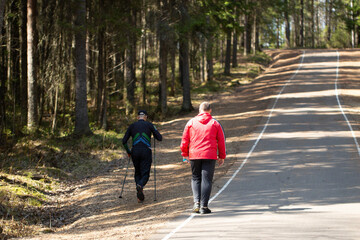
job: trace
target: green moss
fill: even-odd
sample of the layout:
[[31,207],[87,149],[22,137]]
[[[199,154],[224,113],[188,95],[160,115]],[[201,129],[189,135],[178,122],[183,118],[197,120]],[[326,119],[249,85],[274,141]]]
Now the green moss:
[[27,196],[34,197],[39,199],[46,200],[46,196],[42,193],[37,190],[35,189],[37,188],[31,187],[27,188],[19,186],[9,186],[8,188],[11,193],[15,194],[20,197]]
[[36,207],[38,207],[42,206],[42,204],[38,199],[34,198],[28,198],[27,201],[28,205]]

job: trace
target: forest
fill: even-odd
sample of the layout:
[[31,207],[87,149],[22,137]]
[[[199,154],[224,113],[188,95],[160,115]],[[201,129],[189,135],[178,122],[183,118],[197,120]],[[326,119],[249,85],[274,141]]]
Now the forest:
[[[194,110],[196,94],[207,94],[226,87],[228,83],[223,79],[230,78],[246,62],[260,62],[265,65],[271,61],[264,49],[358,48],[360,41],[360,1],[348,0],[133,0],[0,0],[0,217],[0,238],[27,236],[35,233],[26,226],[33,224],[57,227],[53,219],[63,217],[54,199],[59,186],[72,180],[88,178],[117,164],[122,151],[120,140],[128,124],[134,120],[138,110],[146,109],[152,122],[176,117]],[[247,74],[253,77],[261,71],[255,68],[255,75]],[[66,224],[58,222],[58,227]],[[46,211],[41,208],[47,205]]]
[[141,107],[151,108],[152,114],[163,118],[169,115],[169,96],[181,96],[181,113],[193,110],[191,92],[193,84],[213,82],[215,64],[219,62],[222,74],[230,75],[232,67],[237,66],[237,55],[255,54],[265,48],[337,48],[356,47],[359,43],[359,1],[349,0],[200,0],[137,0],[131,1],[87,0],[0,0],[1,50],[0,74],[1,78],[0,97],[0,141],[5,142],[10,139],[42,129],[46,134],[61,136],[69,134],[82,135],[91,133],[95,129],[111,129],[111,114],[115,111],[120,111],[123,118],[132,114]]

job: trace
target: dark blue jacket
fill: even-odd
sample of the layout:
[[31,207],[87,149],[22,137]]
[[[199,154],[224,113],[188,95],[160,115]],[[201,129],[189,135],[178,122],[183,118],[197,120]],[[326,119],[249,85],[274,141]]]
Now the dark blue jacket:
[[152,123],[140,119],[140,120],[130,125],[125,134],[122,140],[122,142],[126,150],[130,155],[131,151],[128,146],[127,142],[131,136],[132,138],[132,147],[139,148],[150,148],[151,146],[151,132],[155,138],[156,139],[160,141],[162,141],[162,136],[155,127]]

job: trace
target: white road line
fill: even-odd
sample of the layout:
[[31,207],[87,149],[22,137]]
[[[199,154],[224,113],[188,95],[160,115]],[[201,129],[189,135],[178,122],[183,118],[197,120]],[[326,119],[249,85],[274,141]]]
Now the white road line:
[[340,52],[336,51],[337,55],[337,63],[336,74],[335,87],[336,97],[338,104],[339,108],[341,111],[347,123],[350,130],[355,143],[357,148],[358,154],[360,157],[360,150],[358,142],[356,136],[350,123],[344,111],[339,98],[339,93],[337,85],[338,81],[339,73],[339,53]]
[[[251,155],[254,150],[261,139],[269,123],[273,112],[280,97],[280,96],[286,87],[294,78],[298,73],[302,66],[305,55],[305,51],[303,51],[300,64],[297,69],[295,73],[293,75],[284,85],[278,94],[275,101],[269,114],[265,125],[251,149],[248,153],[245,159],[240,166],[234,173],[232,176],[226,183],[209,201],[210,204],[218,195],[219,195],[224,191],[243,167]],[[178,231],[182,228],[196,216],[196,214],[191,214],[185,221],[167,235],[161,240],[167,240]]]

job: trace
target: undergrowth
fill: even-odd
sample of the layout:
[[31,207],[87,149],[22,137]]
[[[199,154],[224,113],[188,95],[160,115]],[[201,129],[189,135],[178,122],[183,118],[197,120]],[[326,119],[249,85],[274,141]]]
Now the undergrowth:
[[[6,145],[0,146],[0,212],[1,216],[0,223],[0,239],[29,236],[41,231],[52,231],[51,216],[56,215],[57,209],[55,200],[65,186],[71,186],[74,182],[101,174],[113,166],[117,159],[121,158],[124,152],[121,142],[126,127],[136,119],[125,116],[122,110],[118,109],[109,113],[109,130],[97,130],[94,124],[91,124],[93,135],[77,138],[72,137],[67,130],[55,135],[51,134],[45,129],[41,129],[34,135],[26,135],[8,142]],[[219,63],[214,66],[214,80],[209,82],[192,81],[192,95],[193,105],[202,102],[205,95],[215,94],[222,91],[231,91],[232,87],[250,83],[262,72],[263,66],[270,62],[269,57],[262,53],[257,55],[242,59],[237,68],[233,68],[231,76],[224,76],[221,71],[222,67]],[[166,117],[171,118],[178,116],[181,109],[182,98],[181,91],[172,96],[168,96],[168,111]],[[160,120],[157,110],[156,99],[150,99],[151,103],[146,106],[149,113],[150,122]]]

